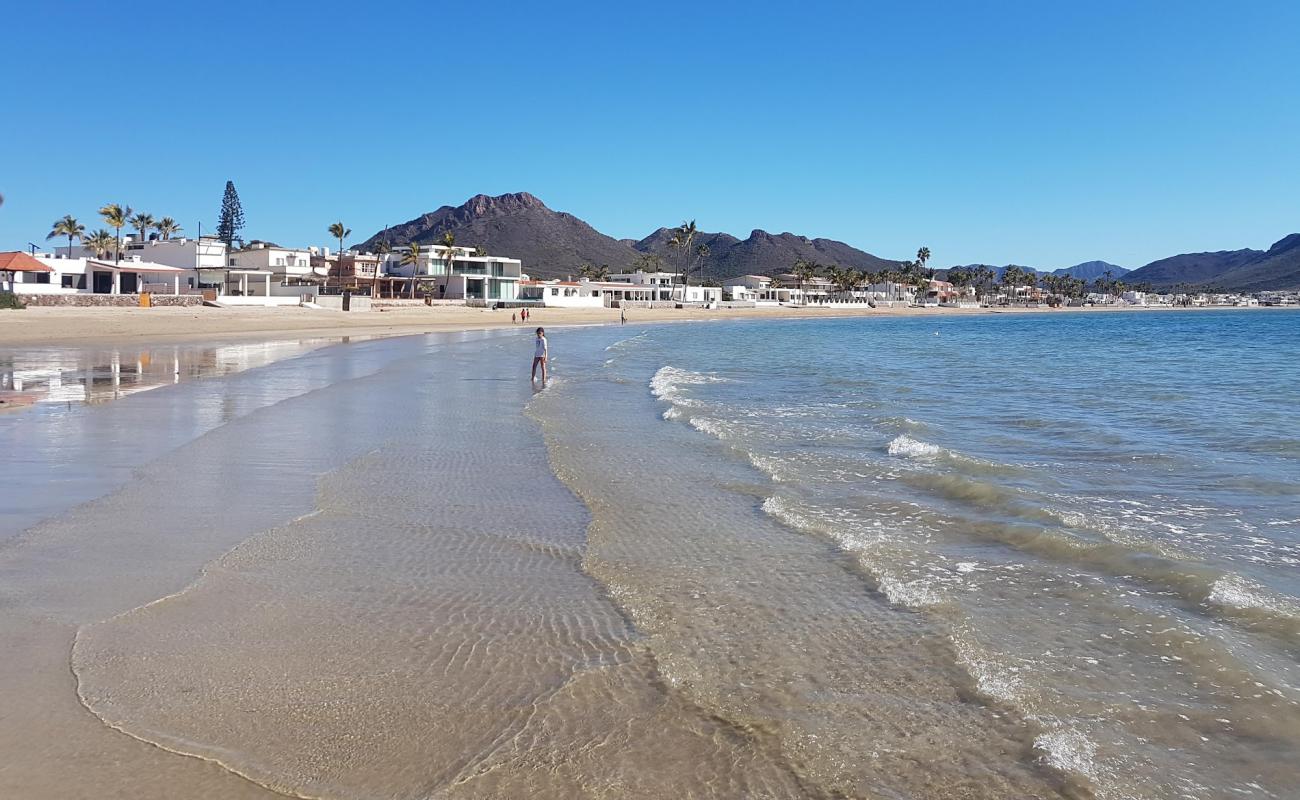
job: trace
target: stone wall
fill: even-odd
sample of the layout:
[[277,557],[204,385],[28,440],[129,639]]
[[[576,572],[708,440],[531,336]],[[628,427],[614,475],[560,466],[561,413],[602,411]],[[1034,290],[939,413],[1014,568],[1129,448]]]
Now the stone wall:
[[[83,294],[18,294],[19,298],[29,307],[45,306],[74,307],[139,307],[139,295]],[[152,296],[152,304],[157,307],[172,306],[200,306],[204,299],[199,295],[162,295],[156,294]]]

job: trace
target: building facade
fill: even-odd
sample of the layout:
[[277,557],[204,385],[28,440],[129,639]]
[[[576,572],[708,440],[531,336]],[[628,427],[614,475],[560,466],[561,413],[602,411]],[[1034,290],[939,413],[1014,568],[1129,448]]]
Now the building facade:
[[435,298],[452,300],[513,301],[519,297],[519,284],[523,278],[522,263],[519,259],[497,256],[479,256],[474,248],[462,247],[449,248],[441,245],[422,245],[415,263],[401,263],[409,257],[409,247],[400,247],[384,257],[381,267],[384,275],[415,281],[420,289],[427,291]]

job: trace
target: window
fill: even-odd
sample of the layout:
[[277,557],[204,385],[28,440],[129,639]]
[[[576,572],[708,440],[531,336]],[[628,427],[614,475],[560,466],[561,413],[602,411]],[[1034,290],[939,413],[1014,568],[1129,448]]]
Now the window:
[[551,291],[552,296],[558,296],[559,292],[558,288],[552,288]]
[[74,275],[63,275],[61,278],[61,284],[62,288],[74,288]]
[[34,273],[35,283],[40,284],[50,284],[50,273],[46,272],[37,272],[39,273]]

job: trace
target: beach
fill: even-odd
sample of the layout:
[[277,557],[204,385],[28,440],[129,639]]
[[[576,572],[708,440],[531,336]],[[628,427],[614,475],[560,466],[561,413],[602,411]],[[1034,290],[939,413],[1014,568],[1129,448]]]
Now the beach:
[[[0,497],[0,645],[4,650],[0,795],[29,798],[709,797],[1148,798],[1284,797],[1296,781],[1300,527],[1292,512],[1300,444],[1285,431],[1296,397],[1295,311],[1260,314],[943,313],[933,308],[846,316],[800,308],[801,322],[761,312],[639,312],[623,327],[609,313],[544,310],[512,331],[508,313],[449,308],[349,315],[320,312],[173,312],[129,311],[32,315],[30,325],[68,338],[20,341],[9,353],[62,352],[87,380],[83,400],[40,404],[0,416]],[[544,389],[527,381],[532,327],[548,325],[554,380]],[[117,359],[97,402],[89,391],[104,351]],[[129,372],[151,389],[122,392]]]
[[[177,342],[252,341],[290,337],[367,336],[511,328],[510,310],[492,310],[454,305],[427,306],[413,304],[361,312],[340,312],[299,308],[100,308],[36,307],[0,314],[0,346],[139,342]],[[889,307],[847,306],[715,309],[628,309],[629,323],[656,322],[873,317],[968,315],[1015,313],[1119,313],[1143,311],[1202,311],[1211,309],[1193,308],[1109,306],[1079,309],[1026,308],[917,308],[898,302]],[[619,309],[585,309],[543,308],[530,310],[532,326],[618,324]]]

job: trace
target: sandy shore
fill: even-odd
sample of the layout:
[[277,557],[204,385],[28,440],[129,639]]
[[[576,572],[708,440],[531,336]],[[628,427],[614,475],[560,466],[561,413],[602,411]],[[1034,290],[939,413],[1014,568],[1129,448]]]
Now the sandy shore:
[[[71,308],[39,307],[0,313],[0,346],[141,342],[178,342],[264,340],[273,338],[393,335],[511,327],[510,312],[464,307],[415,305],[364,312],[343,312],[297,308]],[[1166,311],[1190,309],[1111,307],[1088,309],[1011,308],[989,309],[911,308],[899,305],[884,307],[723,309],[708,311],[693,309],[634,309],[627,312],[630,323],[744,319],[862,317],[970,315],[1013,313],[1044,313]],[[534,310],[529,325],[573,325],[618,323],[618,309],[575,309],[547,308]]]

